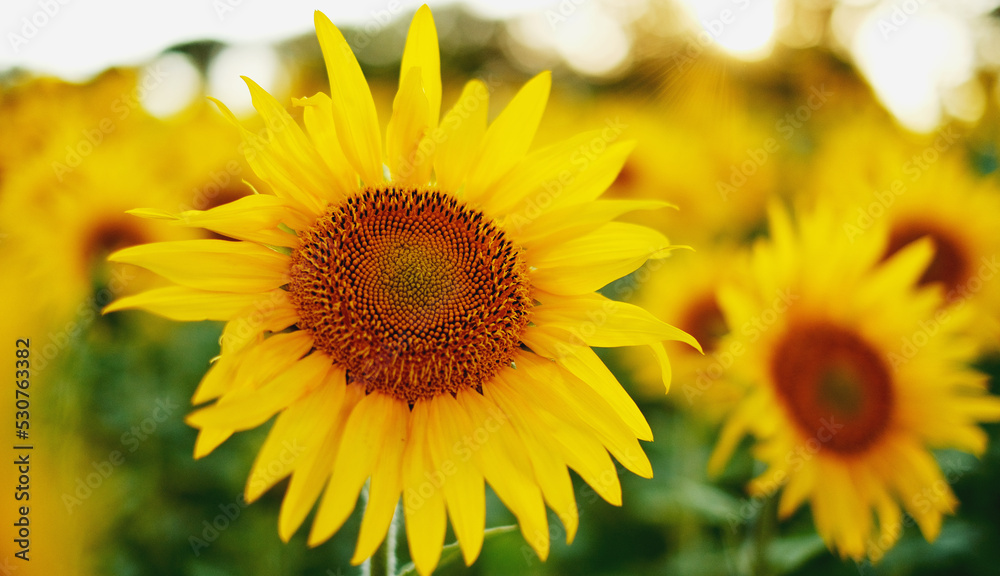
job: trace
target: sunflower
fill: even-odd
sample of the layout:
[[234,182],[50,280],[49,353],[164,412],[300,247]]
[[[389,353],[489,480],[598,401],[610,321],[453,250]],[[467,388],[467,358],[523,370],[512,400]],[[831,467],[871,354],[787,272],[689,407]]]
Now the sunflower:
[[[719,245],[695,252],[680,253],[670,258],[651,264],[648,279],[639,285],[636,303],[660,318],[676,319],[676,326],[695,337],[705,350],[703,355],[688,347],[677,345],[670,349],[673,372],[674,392],[668,397],[683,408],[690,408],[711,420],[717,420],[741,395],[724,376],[734,359],[733,351],[719,348],[720,341],[730,330],[719,306],[716,292],[719,285],[732,278],[743,262],[743,253],[731,246]],[[663,393],[658,372],[641,358],[641,350],[626,348],[618,352],[633,370],[640,391],[652,397]],[[685,277],[682,285],[674,281],[681,276]]]
[[669,198],[680,210],[637,214],[630,220],[650,225],[668,224],[685,244],[704,245],[720,241],[739,241],[759,227],[765,216],[766,199],[777,187],[779,173],[777,156],[784,141],[754,115],[749,106],[734,96],[737,103],[720,114],[711,106],[685,107],[670,103],[644,104],[619,98],[599,101],[591,115],[611,119],[626,127],[621,137],[637,139],[639,145],[608,192],[612,198],[647,199]]
[[709,465],[718,474],[742,436],[750,432],[756,439],[754,453],[767,467],[748,487],[754,495],[770,495],[780,490],[779,515],[786,518],[808,499],[819,535],[844,557],[877,559],[896,542],[902,530],[901,508],[914,519],[928,542],[938,535],[944,513],[952,513],[957,502],[930,449],[951,448],[981,455],[988,439],[978,422],[1000,420],[1000,399],[986,395],[987,377],[968,367],[975,356],[975,346],[966,333],[971,309],[944,308],[942,292],[934,286],[917,286],[934,254],[929,240],[918,241],[881,262],[889,232],[882,226],[851,243],[841,228],[848,215],[820,206],[794,226],[786,212],[775,208],[770,215],[771,238],[754,247],[750,288],[722,287],[719,302],[730,326],[751,326],[749,331],[734,332],[722,340],[722,346],[742,345],[746,351],[733,367],[733,376],[745,380],[752,389],[728,417]]
[[206,106],[189,110],[181,117],[163,121],[147,114],[137,100],[138,89],[149,82],[134,69],[109,70],[86,84],[78,85],[45,78],[28,78],[7,88],[0,103],[0,130],[7,140],[0,158],[0,227],[7,247],[0,255],[5,270],[17,270],[21,285],[16,297],[32,308],[33,323],[43,326],[60,325],[68,320],[83,326],[95,317],[96,310],[110,302],[113,294],[135,292],[151,279],[133,266],[108,265],[106,255],[122,247],[153,241],[201,237],[198,232],[161,223],[145,226],[123,212],[141,202],[163,209],[197,206],[212,199],[224,179],[228,189],[242,180],[234,152],[238,142],[227,123]]
[[612,504],[622,500],[612,456],[638,475],[649,478],[652,469],[638,442],[652,437],[641,412],[589,346],[649,345],[670,380],[663,340],[696,341],[637,307],[601,297],[594,291],[652,259],[667,257],[672,245],[656,230],[611,220],[629,210],[659,208],[663,202],[597,200],[619,171],[633,144],[618,142],[587,164],[573,161],[578,150],[600,136],[600,129],[528,153],[551,86],[548,72],[531,79],[487,128],[488,87],[472,80],[440,122],[441,88],[437,33],[428,7],[417,10],[404,47],[399,86],[383,146],[375,107],[362,71],[339,30],[319,11],[315,23],[332,90],[293,102],[303,109],[304,131],[275,99],[247,78],[253,102],[268,128],[266,138],[241,128],[250,166],[270,189],[216,208],[177,216],[154,210],[138,214],[211,230],[239,241],[201,240],[149,244],[120,250],[110,260],[143,266],[178,284],[116,301],[106,311],[141,308],[179,320],[225,320],[220,355],[194,394],[194,404],[217,401],[192,413],[187,421],[199,430],[194,456],[205,456],[236,431],[253,428],[278,415],[249,475],[245,496],[251,502],[283,478],[291,475],[278,522],[279,535],[287,541],[320,499],[308,540],[314,546],[326,540],[343,525],[367,481],[367,501],[353,562],[365,561],[383,542],[401,495],[410,553],[420,573],[427,574],[438,564],[448,516],[468,564],[481,550],[485,518],[484,486],[487,482],[518,519],[524,537],[543,559],[549,548],[546,503],[558,514],[571,541],[578,524],[569,467]]
[[[995,232],[996,214],[1000,213],[1000,198],[995,181],[974,174],[969,160],[959,148],[960,134],[950,127],[939,133],[920,138],[904,134],[886,123],[850,123],[833,134],[816,159],[815,178],[822,185],[819,195],[833,195],[851,211],[843,225],[843,233],[853,240],[865,234],[881,220],[886,220],[890,236],[884,257],[888,257],[915,240],[929,236],[935,247],[935,257],[919,279],[921,285],[936,284],[944,290],[947,304],[969,305],[981,311],[971,329],[995,347],[1000,335],[1000,261],[1000,237]],[[881,143],[872,154],[859,155],[855,152],[860,143],[875,140]]]

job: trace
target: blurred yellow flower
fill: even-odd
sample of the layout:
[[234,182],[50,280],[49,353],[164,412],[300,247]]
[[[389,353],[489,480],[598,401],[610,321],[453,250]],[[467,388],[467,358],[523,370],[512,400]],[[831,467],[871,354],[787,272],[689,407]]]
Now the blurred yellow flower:
[[766,470],[749,485],[754,495],[772,495],[780,489],[779,515],[787,517],[809,499],[817,530],[829,546],[848,558],[878,560],[901,535],[901,507],[915,520],[928,541],[937,538],[944,513],[952,513],[957,502],[930,449],[951,448],[981,454],[988,440],[978,422],[1000,420],[1000,399],[986,395],[986,377],[967,366],[975,357],[975,342],[967,334],[971,309],[946,308],[939,290],[916,285],[934,256],[929,240],[915,242],[883,262],[888,232],[882,225],[850,241],[842,228],[849,214],[820,207],[793,225],[788,214],[776,208],[770,215],[771,239],[755,246],[752,262],[752,288],[722,287],[719,302],[730,326],[754,326],[749,334],[726,336],[721,346],[741,338],[746,350],[733,367],[732,377],[747,381],[752,390],[728,418],[709,466],[712,472],[720,471],[741,437],[750,432],[756,439],[754,455],[766,464]]
[[[371,480],[354,562],[371,557],[385,537],[402,493],[410,553],[422,575],[435,569],[445,536],[446,510],[468,564],[481,550],[485,518],[484,482],[488,482],[519,521],[523,536],[543,559],[550,545],[545,503],[557,512],[571,541],[578,523],[569,466],[610,503],[621,503],[620,484],[610,454],[641,477],[653,473],[638,440],[652,439],[646,420],[590,346],[650,345],[669,377],[663,339],[697,344],[691,337],[634,306],[600,297],[595,290],[672,249],[666,238],[649,228],[611,221],[626,211],[662,207],[662,202],[597,200],[624,164],[632,143],[614,143],[584,166],[573,163],[575,151],[600,137],[600,129],[528,153],[550,90],[550,74],[542,73],[528,82],[487,128],[488,85],[472,80],[440,123],[441,87],[437,34],[429,8],[421,7],[410,26],[384,148],[372,96],[360,68],[339,30],[320,12],[315,21],[332,89],[294,102],[304,109],[305,132],[274,98],[247,79],[255,106],[267,125],[266,139],[241,127],[250,165],[275,194],[261,193],[206,211],[187,211],[176,217],[153,209],[138,214],[208,229],[241,241],[201,240],[151,244],[118,251],[109,259],[145,267],[179,284],[116,301],[107,310],[141,308],[180,320],[226,320],[221,354],[195,393],[194,402],[218,401],[189,415],[188,423],[200,429],[195,456],[208,454],[235,431],[253,428],[279,414],[249,476],[245,497],[252,502],[286,475],[292,475],[279,518],[280,536],[287,541],[320,499],[308,542],[320,544],[337,531],[350,514],[366,481]],[[279,457],[288,446],[302,447],[289,458]]]
[[211,118],[205,105],[196,106],[173,120],[160,120],[147,114],[138,101],[139,71],[112,69],[86,84],[76,85],[49,79],[29,79],[5,89],[0,100],[0,130],[6,139],[0,157],[0,223],[5,249],[0,254],[5,270],[17,270],[20,286],[16,292],[31,310],[24,316],[40,327],[58,323],[87,324],[113,296],[135,291],[150,280],[135,267],[107,264],[106,255],[119,248],[149,241],[199,237],[198,233],[160,223],[145,227],[123,212],[141,203],[165,209],[194,204],[204,209],[213,203],[214,178],[233,190],[242,179],[235,154],[238,140],[217,113]]
[[621,138],[636,139],[637,146],[608,192],[610,198],[667,200],[680,210],[638,214],[644,224],[669,227],[674,237],[697,248],[722,240],[731,242],[745,239],[764,219],[766,199],[777,189],[778,164],[783,140],[777,132],[768,130],[758,117],[734,106],[729,114],[693,115],[664,104],[641,104],[633,99],[608,99],[598,103],[591,115],[611,119],[622,128]]
[[[696,252],[678,252],[668,259],[657,261],[648,281],[640,285],[636,303],[661,319],[671,319],[680,328],[694,337],[703,347],[704,355],[688,347],[676,346],[671,351],[672,376],[674,392],[667,397],[674,402],[712,420],[718,420],[741,397],[741,391],[723,376],[735,360],[734,351],[718,347],[729,328],[717,302],[716,289],[725,282],[733,280],[744,259],[736,247],[720,245]],[[641,391],[653,397],[663,394],[659,374],[640,358],[639,351],[631,348],[620,350],[633,372]]]
[[[961,149],[963,134],[950,126],[930,136],[907,135],[886,121],[870,116],[854,120],[831,132],[817,155],[813,172],[818,197],[833,196],[849,213],[843,225],[843,234],[854,243],[874,228],[887,225],[890,235],[885,257],[890,256],[911,242],[925,236],[932,239],[935,249],[934,259],[920,278],[920,285],[936,284],[944,291],[946,303],[972,306],[980,310],[971,329],[995,348],[1000,341],[1000,238],[996,231],[997,216],[1000,212],[1000,191],[994,179],[976,176]],[[880,146],[868,147],[864,143],[878,141]],[[868,152],[858,154],[863,145]]]

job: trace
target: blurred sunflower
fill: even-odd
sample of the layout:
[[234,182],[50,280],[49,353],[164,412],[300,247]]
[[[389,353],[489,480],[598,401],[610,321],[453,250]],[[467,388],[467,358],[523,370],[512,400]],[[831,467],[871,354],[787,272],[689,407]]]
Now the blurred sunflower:
[[[174,217],[155,209],[138,213],[215,231],[241,241],[196,240],[131,247],[111,255],[111,260],[145,267],[179,284],[117,301],[107,311],[138,307],[179,320],[225,319],[222,352],[194,395],[194,402],[219,401],[190,415],[188,423],[200,429],[195,456],[208,454],[235,431],[256,427],[279,414],[249,476],[245,498],[254,500],[285,476],[292,475],[279,518],[279,534],[287,541],[320,499],[308,542],[319,545],[343,525],[369,477],[368,498],[353,562],[368,559],[384,540],[402,493],[410,554],[423,575],[436,567],[445,535],[447,511],[467,564],[476,558],[483,544],[485,481],[519,520],[523,534],[542,559],[550,546],[545,503],[559,515],[571,540],[578,524],[569,466],[608,501],[619,505],[622,496],[611,455],[640,476],[651,476],[650,464],[636,439],[652,439],[646,420],[590,346],[650,345],[669,380],[663,339],[697,344],[691,337],[634,306],[602,298],[593,291],[672,249],[665,236],[648,228],[611,221],[626,211],[662,207],[662,202],[596,200],[619,172],[633,144],[617,142],[584,168],[573,163],[576,150],[600,135],[598,130],[528,153],[549,93],[550,75],[544,72],[528,82],[487,129],[488,87],[478,80],[468,83],[454,106],[438,124],[441,88],[437,34],[429,8],[418,10],[409,30],[384,150],[375,107],[362,71],[339,30],[319,11],[314,18],[331,85],[331,96],[321,93],[294,102],[304,108],[304,132],[274,98],[248,79],[253,101],[269,129],[265,139],[241,128],[252,169],[273,189],[210,210]],[[557,198],[540,209],[536,199],[554,183],[561,187]],[[288,443],[304,447],[292,458],[278,458]]]
[[[651,275],[649,280],[640,286],[636,303],[662,319],[675,319],[677,327],[692,335],[703,346],[704,354],[684,346],[669,347],[675,391],[668,398],[713,420],[726,413],[740,396],[739,391],[723,375],[733,361],[733,352],[719,348],[720,341],[730,331],[717,301],[716,288],[732,278],[743,260],[735,247],[719,245],[696,253],[677,254],[671,258],[656,262],[659,266]],[[619,351],[632,371],[642,392],[651,396],[662,395],[660,376],[649,363],[643,361],[638,350],[629,348]],[[684,277],[684,283],[677,282],[678,277]]]
[[197,198],[199,190],[210,190],[200,184],[214,173],[209,169],[227,167],[227,156],[234,156],[238,141],[222,118],[207,119],[205,105],[169,122],[152,117],[143,110],[137,96],[142,80],[137,70],[110,70],[87,84],[76,85],[49,79],[28,79],[7,89],[0,101],[0,130],[7,140],[0,162],[0,228],[8,247],[0,255],[5,269],[18,270],[25,286],[30,286],[30,297],[23,300],[33,310],[25,317],[42,326],[75,318],[80,325],[95,316],[95,310],[111,301],[111,294],[134,292],[150,279],[133,266],[107,265],[106,256],[118,248],[152,241],[199,237],[198,233],[162,223],[142,226],[123,212],[141,202],[161,208],[173,208]]
[[[767,467],[749,486],[751,493],[769,496],[782,487],[778,512],[784,518],[809,499],[817,530],[829,546],[845,557],[878,559],[901,536],[901,507],[915,519],[927,541],[937,537],[944,513],[952,513],[957,502],[930,449],[951,448],[981,454],[988,440],[978,422],[1000,420],[1000,399],[986,395],[987,377],[969,368],[976,346],[966,333],[971,309],[944,309],[940,290],[916,286],[934,255],[930,241],[917,241],[881,263],[887,240],[886,229],[874,230],[850,243],[843,231],[844,214],[820,207],[794,226],[785,212],[774,209],[770,216],[771,240],[756,245],[752,261],[753,288],[722,287],[719,302],[729,324],[755,327],[749,344],[733,369],[736,376],[749,382],[752,390],[727,419],[709,466],[714,474],[721,470],[741,437],[749,433],[757,438],[754,453]],[[878,537],[873,536],[876,513]]]
[[[0,574],[15,574],[27,576],[45,576],[56,574],[71,576],[85,576],[98,573],[92,552],[108,540],[109,511],[113,504],[109,499],[110,490],[92,490],[84,481],[88,473],[95,473],[95,466],[105,465],[106,451],[101,455],[86,444],[73,426],[46,425],[51,421],[39,417],[54,409],[51,399],[44,397],[44,391],[52,382],[51,373],[39,374],[32,374],[28,391],[30,401],[29,440],[12,443],[32,445],[33,450],[15,450],[10,443],[4,447],[3,456],[15,465],[0,478],[0,490],[10,495],[11,512],[0,527]],[[15,422],[24,423],[12,409],[0,411],[0,426],[8,430],[15,428]],[[6,322],[0,329],[0,337],[13,344],[16,338],[25,338]],[[15,304],[5,311],[5,320],[17,315],[22,307]],[[24,457],[28,460],[27,471],[20,470],[17,461]],[[18,526],[22,516],[26,517],[27,526]],[[21,480],[26,471],[27,482]],[[38,340],[31,340],[33,348]]]
[[756,115],[749,112],[749,107],[735,104],[723,114],[705,114],[712,106],[680,107],[663,104],[644,104],[620,97],[600,100],[590,115],[605,119],[611,125],[621,126],[621,137],[637,140],[637,147],[608,191],[609,197],[636,199],[670,199],[680,210],[637,214],[630,219],[649,225],[669,225],[684,242],[700,246],[719,241],[741,241],[759,227],[764,219],[766,199],[776,190],[779,172],[776,154],[780,150],[779,137],[769,132]]
[[[935,245],[935,256],[918,281],[922,285],[936,284],[944,290],[947,304],[967,304],[981,309],[972,328],[977,335],[991,339],[994,347],[1000,340],[1000,261],[1000,236],[995,233],[997,215],[1000,211],[1000,198],[995,180],[973,175],[971,163],[957,148],[960,135],[951,128],[925,138],[908,135],[887,123],[874,120],[870,122],[856,121],[833,133],[817,157],[814,175],[820,197],[831,195],[851,210],[842,231],[853,241],[886,220],[890,236],[884,257],[888,257],[915,240],[929,236]],[[871,141],[881,142],[871,154],[857,154],[858,146]]]

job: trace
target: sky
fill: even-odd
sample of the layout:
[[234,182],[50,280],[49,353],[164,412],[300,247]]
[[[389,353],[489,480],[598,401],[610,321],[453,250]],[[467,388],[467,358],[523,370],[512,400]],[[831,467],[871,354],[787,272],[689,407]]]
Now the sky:
[[[315,0],[290,0],[279,2],[260,0],[173,0],[169,2],[122,0],[3,0],[0,4],[0,71],[16,66],[73,80],[83,80],[112,65],[133,65],[147,61],[168,46],[195,40],[214,39],[233,44],[271,43],[313,31],[313,10],[322,10],[337,24],[376,28],[396,19],[410,15],[424,2],[417,0],[381,0],[374,2]],[[464,0],[466,5],[482,16],[501,19],[559,2]],[[454,4],[455,0],[428,2],[433,7]]]

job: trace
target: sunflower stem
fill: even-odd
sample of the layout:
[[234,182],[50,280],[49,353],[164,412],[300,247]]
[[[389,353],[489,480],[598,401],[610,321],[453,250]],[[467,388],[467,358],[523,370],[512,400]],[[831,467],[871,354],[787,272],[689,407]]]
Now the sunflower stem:
[[770,545],[776,531],[777,521],[778,498],[772,495],[765,500],[754,530],[754,546],[751,573],[755,576],[771,576],[773,572],[768,556]]
[[362,573],[366,576],[395,576],[397,568],[397,560],[395,552],[397,545],[396,541],[399,519],[399,507],[397,506],[390,524],[385,538],[376,552],[364,563]]

